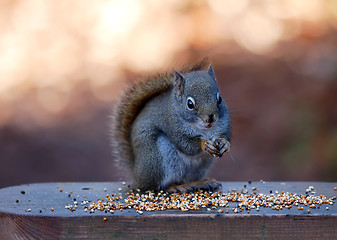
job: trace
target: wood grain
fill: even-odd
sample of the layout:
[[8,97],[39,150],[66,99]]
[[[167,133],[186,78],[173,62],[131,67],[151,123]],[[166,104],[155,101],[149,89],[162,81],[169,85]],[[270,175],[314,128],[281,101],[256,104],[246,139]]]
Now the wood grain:
[[[74,213],[64,207],[73,203],[75,198],[79,203],[83,200],[95,200],[103,197],[107,194],[125,193],[129,189],[122,187],[122,183],[100,182],[102,183],[47,183],[23,185],[0,189],[0,239],[83,239],[87,238],[148,239],[244,239],[336,239],[337,233],[337,204],[329,205],[329,211],[324,207],[313,209],[308,213],[305,209],[301,211],[295,208],[285,209],[278,211],[267,208],[262,208],[258,211],[235,213],[231,211],[227,213],[220,213],[216,210],[206,210],[181,212],[177,210],[146,212],[140,215],[133,209],[117,211],[113,214],[97,211],[91,214],[84,211],[80,205]],[[337,193],[334,189],[337,183],[303,182],[255,182],[251,183],[245,182],[223,182],[222,192],[227,192],[233,190],[239,191],[244,188],[251,192],[253,187],[257,188],[259,193],[280,192],[284,191],[292,193],[303,194],[309,186],[314,186],[317,195],[322,194],[328,197],[334,197]],[[237,203],[231,203],[230,207],[225,209],[229,209]],[[31,209],[26,213],[25,209]],[[122,191],[117,190],[121,187]]]

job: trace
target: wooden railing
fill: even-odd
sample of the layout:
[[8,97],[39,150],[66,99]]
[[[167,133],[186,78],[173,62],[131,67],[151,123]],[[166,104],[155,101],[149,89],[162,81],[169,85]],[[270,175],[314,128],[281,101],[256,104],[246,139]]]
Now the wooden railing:
[[[192,210],[175,206],[168,210],[161,211],[157,210],[151,211],[136,209],[138,205],[127,205],[126,198],[132,195],[128,184],[117,182],[83,183],[52,183],[30,184],[5,188],[0,190],[0,239],[59,239],[112,238],[127,239],[131,238],[144,239],[337,239],[337,216],[336,191],[337,183],[315,182],[260,182],[222,182],[222,193],[209,196],[214,201],[207,201],[207,195],[204,199],[206,205],[199,204],[199,210]],[[220,202],[226,206],[220,206],[219,199],[223,197],[230,202]],[[102,204],[110,201],[111,205],[101,210]],[[141,194],[134,190],[133,195],[139,194],[141,202]],[[94,200],[97,207],[90,207]],[[188,201],[192,204],[194,200],[190,197]],[[155,205],[155,198],[151,201]],[[262,201],[254,204],[258,199]],[[164,196],[168,199],[169,195]]]

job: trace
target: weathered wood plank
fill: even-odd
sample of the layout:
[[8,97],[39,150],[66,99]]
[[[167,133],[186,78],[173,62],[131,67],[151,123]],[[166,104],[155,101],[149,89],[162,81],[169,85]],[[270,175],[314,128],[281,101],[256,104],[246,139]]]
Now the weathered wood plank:
[[[249,214],[246,210],[235,214],[231,209],[238,204],[232,201],[226,209],[230,212],[218,213],[219,208],[207,210],[207,208],[202,208],[198,211],[191,211],[183,212],[176,210],[145,212],[140,216],[135,209],[117,210],[114,214],[97,211],[93,213],[86,211],[80,203],[84,200],[93,201],[112,193],[116,195],[120,192],[124,193],[130,189],[122,187],[122,183],[115,183],[103,182],[101,183],[51,183],[23,185],[0,189],[0,239],[32,239],[61,238],[90,238],[113,237],[123,239],[131,238],[148,239],[169,239],[176,238],[193,239],[202,238],[221,239],[225,238],[244,239],[262,239],[266,238],[279,239],[289,238],[298,239],[332,239],[337,237],[337,204],[328,205],[313,209],[308,213],[309,206],[305,206],[303,210],[299,210],[295,207],[290,209],[274,210],[270,208],[262,208],[258,211],[252,209]],[[245,182],[223,182],[222,192],[229,192],[234,189],[239,192],[243,189],[248,190],[248,193],[256,192],[266,194],[284,191],[303,195],[309,186],[314,186],[315,195],[335,196],[337,183],[305,182],[255,182],[251,183]],[[79,205],[74,213],[64,207],[73,204],[75,198]]]

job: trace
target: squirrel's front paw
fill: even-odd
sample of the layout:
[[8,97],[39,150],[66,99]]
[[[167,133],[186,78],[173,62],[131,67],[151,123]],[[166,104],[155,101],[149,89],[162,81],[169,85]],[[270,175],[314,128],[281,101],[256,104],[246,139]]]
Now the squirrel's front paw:
[[218,157],[218,158],[222,157],[224,153],[227,153],[230,149],[230,142],[223,138],[218,138],[214,140],[214,141],[202,139],[201,142],[201,147],[203,151],[212,156]]
[[222,157],[223,155],[224,154],[230,151],[230,142],[223,138],[217,138],[219,139],[215,139],[214,141],[216,145],[218,150],[219,150],[217,158],[218,157]]
[[218,156],[219,151],[216,144],[214,144],[216,143],[210,140],[202,140],[202,146],[201,144],[203,151],[205,151],[208,155],[213,156]]

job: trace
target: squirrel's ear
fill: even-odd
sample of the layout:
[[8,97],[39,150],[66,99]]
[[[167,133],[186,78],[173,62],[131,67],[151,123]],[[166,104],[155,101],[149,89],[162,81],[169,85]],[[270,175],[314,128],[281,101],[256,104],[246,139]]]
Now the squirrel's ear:
[[211,63],[208,69],[208,73],[215,81],[215,74]]
[[177,90],[179,96],[181,96],[182,95],[184,90],[185,80],[183,75],[176,71],[173,72],[174,78],[174,86]]

